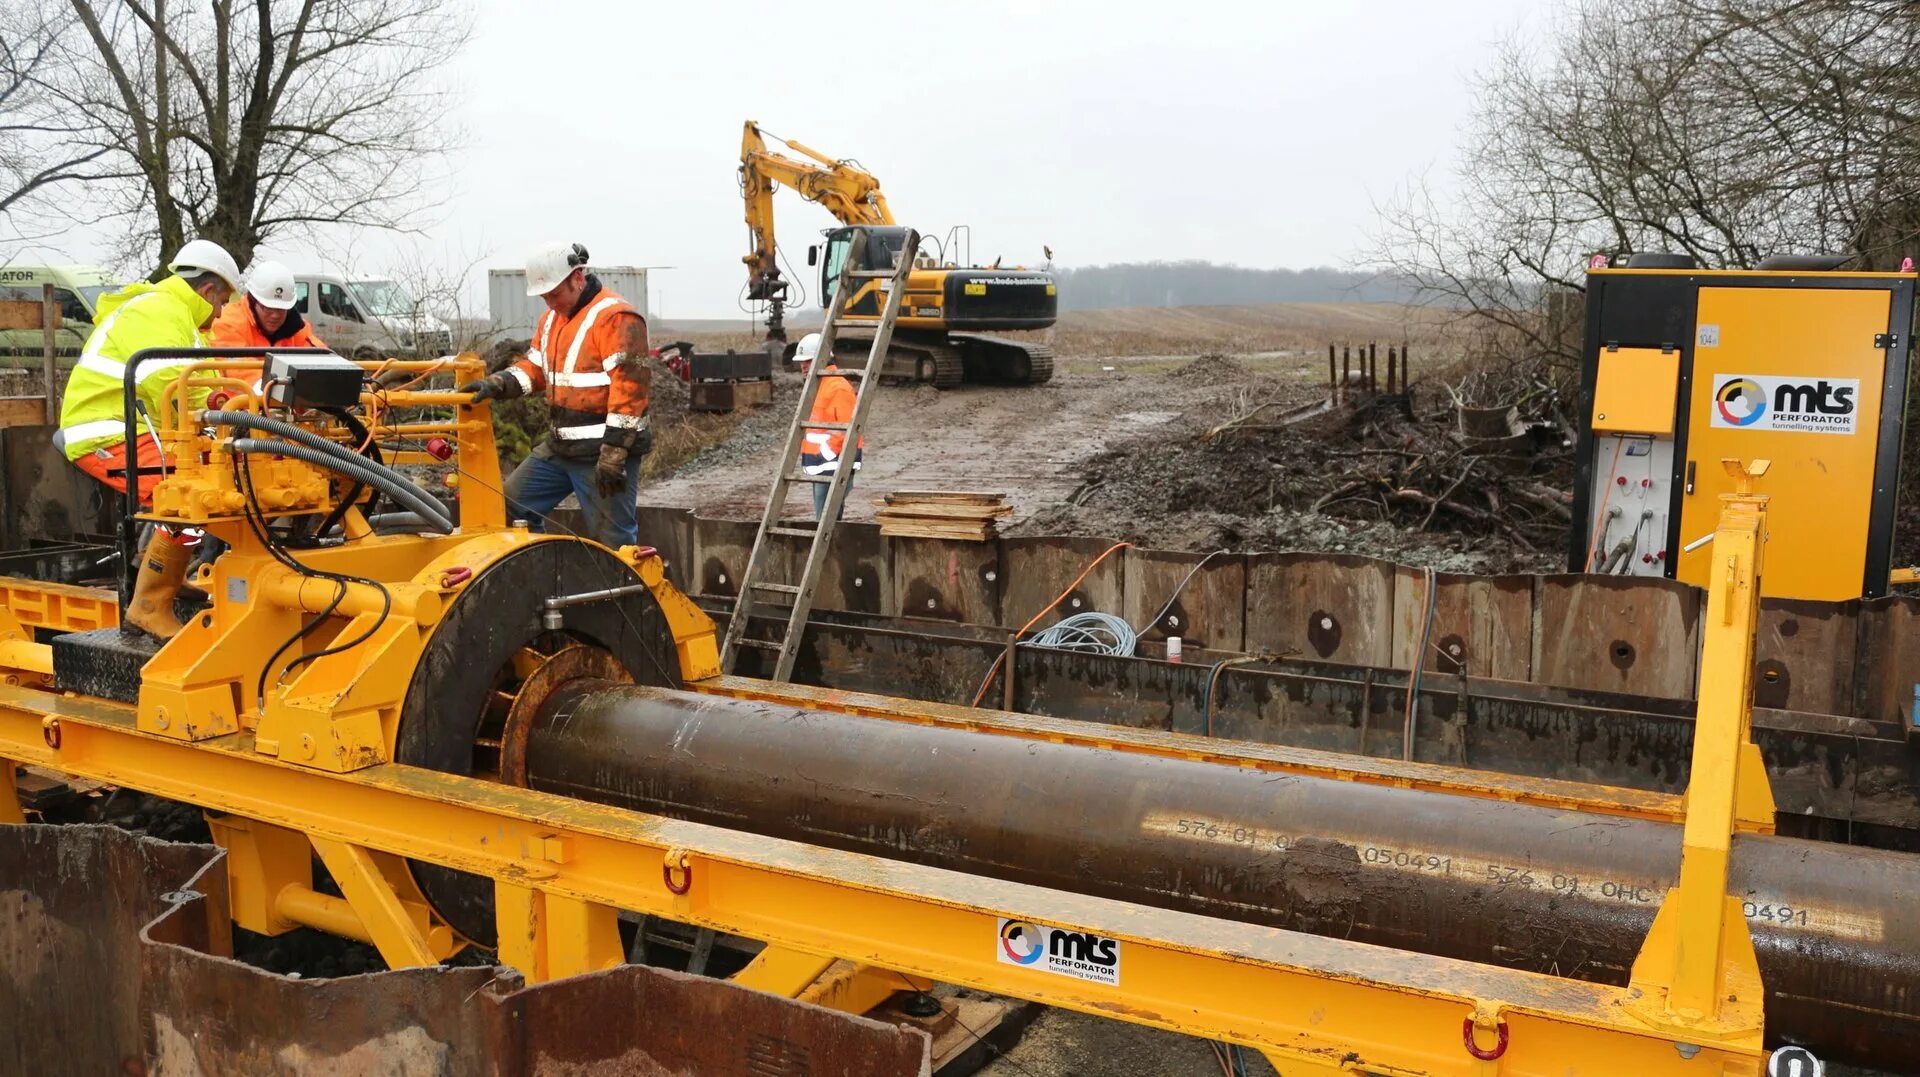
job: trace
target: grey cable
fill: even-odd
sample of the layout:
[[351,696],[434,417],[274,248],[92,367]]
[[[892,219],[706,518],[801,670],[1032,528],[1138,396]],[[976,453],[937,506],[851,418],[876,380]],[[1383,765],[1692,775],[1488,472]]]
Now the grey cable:
[[1085,612],[1068,617],[1022,641],[1020,645],[1127,657],[1134,654],[1137,642],[1137,633],[1127,621],[1114,615],[1098,612]]
[[421,516],[428,529],[449,535],[455,526],[426,496],[410,483],[384,467],[348,454],[345,458],[314,450],[302,444],[252,438],[238,438],[229,443],[232,451],[245,454],[262,453],[286,456],[356,479],[379,489]]

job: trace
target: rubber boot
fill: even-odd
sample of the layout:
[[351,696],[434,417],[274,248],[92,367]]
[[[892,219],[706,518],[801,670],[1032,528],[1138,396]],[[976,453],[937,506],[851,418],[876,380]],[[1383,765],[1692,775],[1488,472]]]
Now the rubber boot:
[[124,616],[124,626],[163,640],[169,640],[183,629],[183,625],[174,612],[175,601],[182,586],[191,550],[166,531],[156,529],[143,553],[131,600]]

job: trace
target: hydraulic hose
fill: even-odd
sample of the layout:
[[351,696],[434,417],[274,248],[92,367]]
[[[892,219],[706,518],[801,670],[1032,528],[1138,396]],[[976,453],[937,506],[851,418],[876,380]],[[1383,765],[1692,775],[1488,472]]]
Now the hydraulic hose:
[[[430,527],[449,534],[454,527],[443,512],[401,476],[379,463],[370,461],[338,444],[301,427],[248,412],[230,411],[209,411],[203,414],[205,422],[273,434],[324,455],[328,461],[342,465],[331,469],[353,478],[358,478],[420,514]],[[331,466],[321,460],[307,457],[298,457],[318,466]]]
[[249,438],[238,438],[229,443],[232,451],[246,454],[265,453],[290,457],[331,471],[374,487],[419,515],[428,529],[447,535],[454,530],[454,525],[422,492],[388,469],[349,453],[338,455],[313,449],[304,444]]
[[299,426],[247,412],[210,410],[203,413],[203,421],[215,425],[225,425],[271,434],[295,442],[349,463],[365,463],[366,459],[338,444]]

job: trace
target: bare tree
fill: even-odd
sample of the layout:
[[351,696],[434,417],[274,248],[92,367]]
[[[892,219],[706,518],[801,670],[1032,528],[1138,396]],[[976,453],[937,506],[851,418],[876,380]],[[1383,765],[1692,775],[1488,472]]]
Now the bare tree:
[[1583,266],[1592,251],[1673,251],[1713,268],[1751,268],[1768,254],[1817,251],[1851,254],[1864,267],[1891,268],[1920,238],[1920,68],[1920,10],[1901,0],[1581,0],[1563,8],[1543,40],[1509,40],[1476,82],[1476,109],[1456,173],[1438,192],[1421,180],[1383,207],[1372,258],[1376,268],[1412,280],[1426,296],[1499,328],[1510,353],[1569,360],[1576,345],[1553,297],[1583,291]]
[[116,218],[125,223],[129,259],[153,264],[155,254],[198,234],[222,242],[244,263],[259,243],[281,233],[328,224],[405,228],[437,203],[428,196],[442,152],[459,136],[446,121],[449,98],[436,73],[463,46],[470,29],[463,0],[206,0],[190,6],[178,0],[12,0],[57,29],[25,77],[36,98],[35,116],[59,118],[55,126],[30,132],[41,151],[102,166],[85,187],[63,199],[76,216]]
[[108,149],[82,144],[74,121],[53,108],[37,80],[45,73],[52,50],[73,19],[63,10],[46,4],[0,7],[0,217],[17,230],[30,214],[26,213],[40,195],[65,183],[114,177],[104,160],[111,155]]

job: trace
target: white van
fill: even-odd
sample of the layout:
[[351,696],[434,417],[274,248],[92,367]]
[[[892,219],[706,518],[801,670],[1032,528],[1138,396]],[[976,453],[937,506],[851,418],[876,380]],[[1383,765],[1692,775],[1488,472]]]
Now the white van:
[[[28,301],[38,304],[43,301],[43,285],[53,284],[55,302],[61,307],[62,323],[56,339],[56,354],[63,357],[77,356],[92,328],[97,301],[101,296],[121,287],[114,275],[102,267],[82,265],[48,266],[0,265],[0,299]],[[44,348],[43,331],[37,328],[29,330],[0,330],[0,366],[31,366],[37,369]]]
[[452,331],[443,321],[422,309],[402,287],[390,280],[349,281],[333,274],[296,274],[296,306],[322,342],[344,355],[363,345],[370,346],[384,356],[433,357],[449,353],[452,348]]

